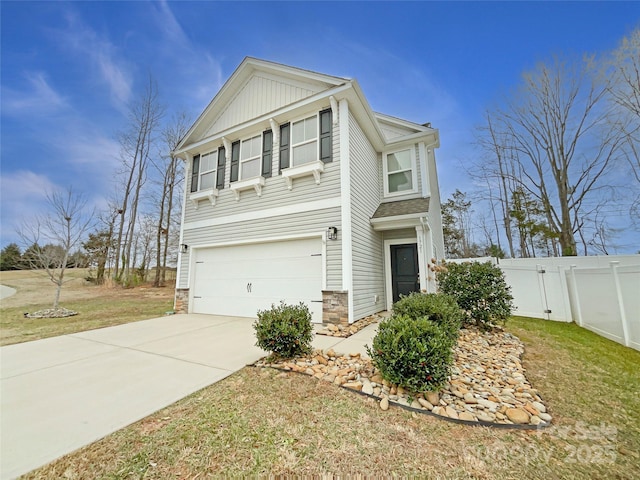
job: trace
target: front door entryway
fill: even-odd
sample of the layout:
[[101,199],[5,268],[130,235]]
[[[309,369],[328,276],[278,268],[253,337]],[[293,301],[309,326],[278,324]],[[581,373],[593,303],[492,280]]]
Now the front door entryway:
[[406,244],[390,245],[392,287],[393,303],[397,302],[401,295],[408,295],[412,292],[420,291],[419,269],[418,260],[417,244]]

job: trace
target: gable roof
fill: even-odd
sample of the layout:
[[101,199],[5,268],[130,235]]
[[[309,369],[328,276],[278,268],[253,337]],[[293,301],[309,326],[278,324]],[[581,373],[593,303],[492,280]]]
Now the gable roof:
[[[192,126],[175,150],[179,150],[184,146],[205,135],[212,130],[220,130],[231,125],[233,118],[225,118],[225,113],[230,105],[234,102],[240,102],[248,107],[253,108],[252,115],[256,117],[282,106],[255,101],[255,96],[275,88],[282,88],[283,79],[287,90],[287,95],[292,103],[326,90],[350,82],[349,79],[332,76],[251,57],[246,57],[221,88]],[[259,108],[265,111],[256,110],[256,105],[263,103]]]

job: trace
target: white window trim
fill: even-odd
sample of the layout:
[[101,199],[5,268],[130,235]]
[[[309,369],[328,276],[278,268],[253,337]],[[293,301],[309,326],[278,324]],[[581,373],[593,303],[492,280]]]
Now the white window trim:
[[[384,195],[386,197],[396,197],[414,194],[418,192],[417,165],[414,144],[407,147],[384,152],[383,157],[383,173]],[[389,175],[387,163],[387,156],[391,154],[397,153],[405,150],[409,150],[411,161],[412,180],[413,190],[405,190],[397,192],[389,192],[389,186],[388,181]],[[401,171],[394,171],[393,173],[397,173]]]
[[[312,164],[317,161],[320,161],[320,112],[316,112],[315,115],[306,115],[290,121],[290,141],[289,150],[290,162],[291,164],[289,168],[293,168],[300,167],[307,164],[294,165],[293,147],[298,147],[309,143],[316,142],[316,160],[306,163],[308,164]],[[295,144],[293,142],[293,124],[301,122],[313,117],[316,117],[316,136],[312,139]]]
[[293,179],[313,175],[316,184],[320,185],[320,175],[324,170],[324,163],[320,160],[314,161],[284,169],[281,172],[282,177],[285,179],[288,189],[292,191],[293,185]]
[[239,180],[230,184],[230,189],[234,192],[236,201],[239,201],[240,197],[240,192],[247,190],[254,189],[258,197],[261,197],[262,192],[262,188],[265,184],[265,178],[261,176],[254,177],[244,180]]
[[[262,163],[261,165],[262,157],[263,133],[258,134],[260,135],[253,135],[240,140],[240,147],[238,167],[238,181],[247,180],[257,178],[264,178],[261,176],[262,168]],[[257,137],[261,138],[260,139],[260,146],[258,155],[242,160],[242,151],[244,142],[252,140]],[[252,161],[258,159],[259,168],[258,171],[260,172],[257,176],[246,178],[242,178],[242,167],[243,163]]]
[[193,204],[195,209],[198,210],[198,205],[201,200],[208,199],[213,207],[216,203],[216,199],[219,195],[219,191],[215,188],[208,189],[192,193],[189,195],[189,199]]
[[[217,175],[218,158],[219,152],[217,148],[211,151],[201,154],[200,155],[199,165],[202,167],[202,160],[203,156],[207,156],[215,152],[216,154],[216,160],[214,163],[214,167],[212,170],[204,171],[199,171],[198,176],[198,187],[197,192],[192,193],[197,193],[214,189],[216,189]],[[207,189],[201,189],[201,180],[203,175],[213,172],[215,172],[213,176],[214,178],[214,186]]]

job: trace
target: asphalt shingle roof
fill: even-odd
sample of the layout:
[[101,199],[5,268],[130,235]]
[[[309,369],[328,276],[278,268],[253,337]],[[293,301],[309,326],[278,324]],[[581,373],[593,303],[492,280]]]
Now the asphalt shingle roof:
[[381,218],[399,216],[420,213],[427,213],[429,209],[429,198],[420,198],[416,199],[404,200],[392,202],[381,203],[374,214],[372,218]]

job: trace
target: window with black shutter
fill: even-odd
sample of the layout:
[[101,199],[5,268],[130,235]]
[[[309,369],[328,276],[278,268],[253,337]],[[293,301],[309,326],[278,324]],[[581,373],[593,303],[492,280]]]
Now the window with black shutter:
[[273,131],[268,130],[263,133],[262,161],[262,171],[261,169],[262,176],[266,178],[271,177],[272,163],[273,136]]
[[289,148],[290,144],[290,124],[288,123],[280,126],[280,146],[279,169],[281,170],[289,168],[290,164],[289,160],[290,156]]
[[331,108],[320,112],[320,160],[324,163],[328,163],[332,161],[332,113]]
[[224,147],[220,147],[218,150],[217,173],[216,189],[224,189],[225,166],[226,164],[226,152]]
[[230,175],[231,177],[229,181],[234,182],[238,180],[239,170],[240,145],[240,141],[235,141],[232,145]]
[[197,192],[198,188],[199,168],[200,155],[198,154],[193,157],[192,165],[192,169],[191,182],[190,192]]

